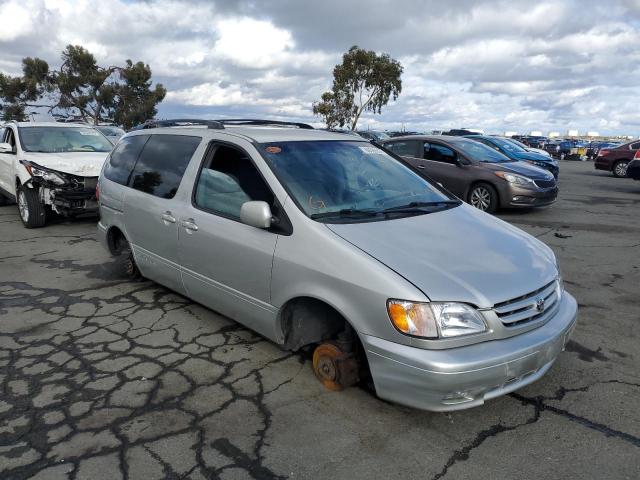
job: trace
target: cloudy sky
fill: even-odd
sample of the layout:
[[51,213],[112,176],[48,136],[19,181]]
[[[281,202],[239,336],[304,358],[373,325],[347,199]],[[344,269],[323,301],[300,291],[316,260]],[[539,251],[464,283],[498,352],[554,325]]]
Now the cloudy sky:
[[38,56],[58,67],[60,51],[68,44],[81,44],[95,54],[101,64],[121,64],[127,58],[149,62],[156,81],[164,83],[169,93],[159,109],[159,116],[238,117],[267,117],[320,122],[311,113],[311,104],[331,85],[331,70],[351,44],[390,54],[404,65],[403,91],[397,102],[388,104],[381,115],[366,115],[361,127],[428,130],[455,127],[485,128],[486,132],[575,129],[640,135],[640,0],[471,1],[345,0],[128,1],[118,0],[0,0],[0,72],[18,74],[23,56]]

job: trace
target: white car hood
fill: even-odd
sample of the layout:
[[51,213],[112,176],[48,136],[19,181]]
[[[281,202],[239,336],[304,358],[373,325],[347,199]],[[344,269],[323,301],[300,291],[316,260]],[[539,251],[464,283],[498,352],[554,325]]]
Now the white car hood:
[[78,152],[56,153],[25,152],[25,159],[29,161],[50,169],[61,172],[84,177],[98,177],[108,153],[104,152]]
[[497,303],[517,297],[538,289],[554,279],[558,274],[554,255],[550,248],[525,232],[494,217],[464,204],[449,210],[394,220],[351,224],[326,224],[329,229],[384,264],[416,286],[432,301],[457,301],[470,303],[482,308],[489,308]]

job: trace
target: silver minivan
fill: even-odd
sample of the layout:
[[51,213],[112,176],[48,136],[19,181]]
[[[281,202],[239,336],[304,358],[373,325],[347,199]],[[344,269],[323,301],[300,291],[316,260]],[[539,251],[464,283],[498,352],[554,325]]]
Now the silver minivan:
[[168,121],[145,124],[146,128],[124,135],[106,162],[99,180],[100,221],[98,227],[101,242],[122,261],[130,275],[140,274],[242,323],[289,350],[312,346],[314,375],[328,388],[336,391],[370,377],[378,397],[417,408],[440,411],[468,408],[532,383],[547,372],[567,342],[576,322],[577,303],[565,290],[555,256],[549,247],[521,230],[461,202],[437,184],[430,183],[399,158],[363,139],[314,129],[304,124],[250,120]]

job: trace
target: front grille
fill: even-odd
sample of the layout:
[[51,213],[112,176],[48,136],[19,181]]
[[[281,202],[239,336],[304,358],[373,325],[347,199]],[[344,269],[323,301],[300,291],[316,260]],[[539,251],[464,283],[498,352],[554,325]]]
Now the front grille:
[[554,180],[534,180],[535,184],[540,188],[551,188],[556,186],[556,181]]
[[532,322],[549,316],[557,309],[559,300],[558,293],[559,292],[557,280],[555,280],[534,291],[513,299],[495,304],[493,308],[498,317],[505,326],[510,327]]

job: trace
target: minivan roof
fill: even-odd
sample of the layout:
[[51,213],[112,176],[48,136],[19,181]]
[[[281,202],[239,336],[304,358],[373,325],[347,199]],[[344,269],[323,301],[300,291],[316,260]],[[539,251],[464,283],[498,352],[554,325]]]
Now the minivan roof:
[[357,137],[352,135],[330,132],[322,130],[297,128],[264,126],[245,126],[225,125],[225,129],[210,129],[200,126],[168,127],[163,127],[137,130],[130,133],[136,135],[146,135],[159,133],[164,134],[175,134],[179,132],[187,132],[204,136],[211,136],[215,134],[229,134],[241,136],[251,141],[259,143],[296,141],[360,141],[364,143],[369,143],[366,139]]

